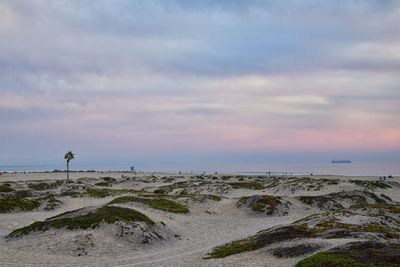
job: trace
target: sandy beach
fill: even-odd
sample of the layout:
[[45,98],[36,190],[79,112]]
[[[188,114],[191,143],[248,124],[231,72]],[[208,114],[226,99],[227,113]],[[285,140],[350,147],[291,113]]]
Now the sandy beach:
[[0,0],[0,266],[58,266],[219,267],[400,267],[400,0],[321,0],[214,0],[200,1],[178,0],[85,0]]
[[[326,196],[340,192],[347,192],[351,195],[360,194],[361,199],[366,199],[365,207],[373,203],[366,203],[374,200],[370,197],[385,195],[393,207],[400,203],[398,176],[383,183],[376,177],[317,176],[313,177],[293,177],[173,174],[96,173],[76,173],[70,175],[70,181],[65,181],[65,173],[34,173],[4,174],[0,176],[0,185],[13,188],[7,192],[1,192],[2,199],[17,199],[17,192],[25,191],[24,199],[38,200],[40,204],[31,209],[24,210],[18,206],[2,211],[0,222],[0,266],[210,266],[293,266],[301,260],[319,251],[325,251],[355,241],[377,239],[388,243],[389,238],[379,236],[380,232],[371,233],[367,230],[362,234],[351,233],[347,235],[327,238],[322,235],[281,239],[256,249],[232,254],[222,257],[209,257],[216,247],[253,236],[263,230],[291,225],[300,220],[325,211],[334,214],[338,207],[328,207],[306,204],[303,197]],[[40,221],[68,212],[82,216],[88,210],[89,214],[105,207],[119,207],[137,211],[151,219],[152,224],[122,222],[118,220],[109,223],[104,220],[94,227],[87,229],[48,226],[21,234],[15,234],[15,230]],[[294,257],[274,257],[274,249],[306,243],[318,248]],[[148,200],[166,199],[188,209],[184,212],[148,205]],[[363,224],[369,218],[355,211],[344,219],[349,224]],[[336,195],[333,200],[350,210],[356,205],[350,197],[343,195],[343,201]],[[365,187],[369,182],[379,182],[370,194]],[[54,196],[58,202],[50,209],[48,196]],[[129,227],[129,238],[123,237],[121,233]],[[390,228],[398,231],[399,224],[391,222]],[[125,201],[109,203],[120,197]],[[398,242],[398,236],[389,240]],[[400,213],[392,213],[398,219]],[[271,200],[260,203],[259,199]],[[270,196],[264,199],[257,196]]]

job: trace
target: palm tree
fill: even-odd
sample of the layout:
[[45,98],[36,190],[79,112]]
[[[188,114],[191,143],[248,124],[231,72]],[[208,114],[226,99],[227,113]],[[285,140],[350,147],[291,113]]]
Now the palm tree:
[[74,155],[72,151],[69,151],[65,154],[64,159],[66,160],[67,166],[67,180],[69,180],[69,164],[70,160],[74,159]]

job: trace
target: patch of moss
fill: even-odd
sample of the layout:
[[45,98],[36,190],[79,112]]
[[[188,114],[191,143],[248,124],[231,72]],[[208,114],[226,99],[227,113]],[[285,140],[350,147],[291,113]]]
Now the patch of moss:
[[[355,210],[360,209],[366,211],[364,210],[369,210],[370,212],[370,214],[377,214],[384,215],[388,213],[386,212],[393,213],[400,213],[400,208],[398,205],[388,204],[384,204],[377,203],[373,204],[369,204],[364,206],[362,205],[354,205],[350,207],[350,209]],[[373,210],[374,212],[375,213],[371,213]]]
[[261,244],[255,244],[252,240],[248,240],[244,239],[246,240],[237,240],[225,245],[215,247],[212,251],[205,256],[204,259],[221,258],[223,258],[231,255],[238,254],[243,252],[252,251],[259,249],[263,247]]
[[10,212],[16,210],[29,211],[33,210],[37,208],[41,205],[41,202],[35,199],[14,198],[12,199],[0,199],[0,213],[5,213]]
[[167,193],[172,191],[176,189],[185,188],[189,186],[189,182],[183,181],[179,182],[177,182],[170,185],[162,186],[155,190],[154,192],[157,194],[167,194]]
[[64,215],[70,215],[71,212],[64,213],[48,219],[44,221],[39,221],[24,227],[15,230],[8,235],[8,237],[15,237],[28,234],[37,231],[45,231],[53,228],[58,229],[64,228],[69,230],[80,229],[86,229],[98,227],[102,223],[106,223],[111,224],[120,221],[127,223],[138,221],[144,222],[153,226],[153,221],[143,214],[135,210],[113,206],[104,206],[93,211],[83,215],[79,215],[72,217]]
[[400,207],[398,206],[391,206],[390,208],[389,206],[389,211],[395,213],[400,213]]
[[47,204],[45,208],[43,209],[48,210],[53,210],[59,207],[62,202],[54,197],[53,195],[52,195],[47,198]]
[[[264,212],[269,215],[273,214],[275,211],[278,205],[282,203],[280,197],[268,195],[254,195],[256,196],[252,196],[244,197],[240,198],[237,205],[240,206],[244,204],[249,206],[252,210],[258,213],[260,213]],[[287,205],[289,205],[288,202]]]
[[109,205],[114,204],[119,204],[128,203],[133,201],[135,197],[131,196],[121,196],[123,197],[119,197],[114,199],[110,202],[108,203]]
[[159,198],[140,198],[132,196],[123,196],[125,197],[120,197],[115,199],[108,204],[112,204],[124,203],[135,202],[139,202],[151,207],[155,209],[157,209],[169,212],[178,213],[188,213],[189,211],[187,207],[171,200]]
[[280,204],[281,202],[279,197],[265,195],[263,197],[262,195],[263,201],[265,204],[263,208],[262,209],[266,208],[267,206],[267,214],[272,214],[275,210],[279,203]]
[[67,191],[62,192],[58,195],[61,196],[69,196],[75,198],[80,196],[81,192],[69,190]]
[[385,182],[381,181],[374,181],[356,180],[350,180],[349,182],[361,187],[365,188],[378,189],[385,189],[390,188],[392,187]]
[[87,189],[86,191],[82,192],[71,191],[69,192],[63,192],[62,195],[68,195],[72,197],[83,197],[100,198],[104,198],[110,196],[118,195],[123,194],[130,194],[139,192],[141,192],[136,190],[130,189],[109,189],[103,188],[105,189]]
[[113,185],[116,181],[116,179],[111,177],[102,177],[100,178],[102,181],[95,184],[95,185],[105,187],[112,187]]
[[312,205],[313,204],[316,198],[315,196],[300,196],[298,197],[296,198],[305,204],[310,205]]
[[320,252],[316,254],[301,261],[296,264],[296,267],[329,267],[327,266],[336,267],[355,267],[368,266],[366,265],[360,265],[354,262],[354,261],[351,257],[334,252]]
[[[354,224],[344,223],[329,213],[322,213],[309,216],[294,223],[307,225],[307,222],[311,220],[311,221],[319,217],[321,219],[313,228],[309,228],[309,231],[312,232],[313,236],[325,238],[335,238],[356,237],[360,233],[380,233],[384,235],[386,239],[398,238],[399,229],[385,226],[384,223],[374,223]],[[345,210],[336,213],[338,216],[340,212],[341,215],[347,214],[352,215],[357,215]]]
[[4,192],[5,193],[14,191],[16,190],[12,188],[11,185],[6,184],[2,184],[1,186],[0,184],[0,192]]
[[221,197],[216,195],[209,194],[207,195],[208,199],[215,201],[220,201],[223,199]]
[[397,229],[395,229],[388,227],[375,223],[368,223],[366,224],[358,225],[354,227],[353,226],[354,230],[361,232],[384,233],[389,233],[387,234],[394,232],[394,233],[400,231]]
[[295,267],[328,267],[326,266],[339,267],[383,267],[400,266],[400,244],[390,244],[375,242],[355,242],[323,252],[320,252],[305,259],[297,263]]
[[279,179],[275,177],[271,177],[272,181],[267,185],[266,184],[265,188],[273,188],[278,186],[279,184],[280,186],[280,182]]
[[286,226],[274,229],[274,228],[262,231],[253,236],[249,237],[245,239],[234,241],[230,243],[220,246],[215,247],[212,251],[205,256],[205,259],[216,258],[223,258],[231,255],[249,251],[253,251],[265,247],[274,243],[290,240],[297,238],[305,238],[312,237],[312,234],[307,227],[301,226],[296,226]]
[[29,190],[16,190],[14,194],[15,198],[23,198],[30,197],[32,196],[32,192]]
[[328,210],[337,210],[344,209],[344,206],[342,205],[343,201],[348,202],[354,203],[352,206],[356,207],[369,206],[367,197],[373,199],[377,204],[386,205],[387,201],[373,193],[365,191],[361,191],[353,190],[355,191],[343,192],[336,192],[325,195],[313,196],[300,196],[296,198],[305,204],[310,205],[315,205],[321,209]]
[[246,189],[261,190],[265,188],[261,183],[255,182],[233,182],[228,184],[234,188],[235,189]]
[[177,199],[190,199],[195,201],[199,201],[201,202],[207,200],[207,199],[215,201],[221,201],[222,197],[217,195],[207,194],[192,194],[188,193],[185,191],[180,192],[178,195],[168,195],[166,191],[160,190],[156,190],[152,192],[154,193],[143,191],[138,192],[138,196],[154,198],[161,198],[166,199],[164,198]]
[[161,188],[157,189],[153,191],[155,194],[159,194],[162,195],[167,193],[168,192],[164,189],[159,189]]
[[105,189],[88,189],[88,190],[79,194],[80,196],[84,197],[101,198],[102,198],[114,195],[113,194],[112,191]]
[[296,257],[314,252],[321,248],[319,245],[313,244],[299,244],[301,245],[297,245],[289,247],[283,247],[277,248],[273,250],[273,254],[275,257],[282,258],[287,258]]
[[317,191],[323,188],[324,186],[328,185],[336,185],[340,183],[340,179],[336,179],[320,178],[321,179],[306,177],[291,177],[287,178],[280,178],[282,184],[286,186],[288,186],[294,191],[299,189],[304,190],[304,189]]
[[40,191],[43,190],[47,190],[56,188],[62,184],[64,182],[62,181],[55,181],[57,182],[49,183],[44,182],[36,183],[29,183],[28,186],[29,188]]
[[139,190],[129,189],[109,189],[110,191],[111,192],[116,195],[119,194],[135,194],[137,193],[144,192],[140,190],[138,191]]
[[100,179],[104,180],[106,182],[112,183],[116,182],[116,179],[111,177],[101,177]]
[[113,184],[105,181],[101,182],[99,182],[94,185],[98,186],[107,187],[112,187]]
[[387,201],[385,199],[381,198],[380,197],[373,193],[367,192],[368,195],[372,198],[378,203],[384,205],[388,204],[387,203]]
[[146,200],[145,204],[155,209],[157,209],[169,212],[178,213],[188,213],[189,211],[189,209],[185,206],[183,205],[170,200],[164,199],[155,199],[147,201]]

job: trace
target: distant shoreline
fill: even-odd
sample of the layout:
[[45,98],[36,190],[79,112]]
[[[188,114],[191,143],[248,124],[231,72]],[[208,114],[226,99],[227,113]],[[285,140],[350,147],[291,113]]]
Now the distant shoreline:
[[[176,176],[182,175],[183,176],[203,175],[212,176],[221,176],[225,175],[238,176],[263,176],[267,177],[271,176],[284,177],[312,177],[319,178],[323,177],[332,178],[336,178],[340,177],[347,178],[355,178],[359,177],[370,178],[377,178],[385,176],[392,176],[393,179],[399,178],[400,175],[395,175],[389,174],[385,175],[353,174],[320,174],[292,172],[222,172],[205,172],[201,173],[195,172],[178,172],[156,171],[142,171],[134,172],[126,170],[109,170],[105,171],[101,170],[70,170],[70,175],[82,177],[86,175],[90,176],[90,174],[98,176],[104,175],[115,176],[116,174],[120,175],[153,175]],[[53,176],[62,176],[66,174],[66,170],[56,170],[54,171],[0,171],[0,180],[2,176],[6,177],[10,177],[23,175],[24,176],[40,175]]]
[[[77,164],[73,163],[71,173],[113,173],[131,173],[130,166],[135,166],[135,170],[139,172],[157,174],[155,173],[178,174],[207,174],[246,175],[304,176],[328,175],[353,176],[371,176],[375,177],[384,176],[400,176],[400,165],[392,162],[383,163],[379,162],[354,162],[351,164],[332,164],[331,162],[313,163],[269,163],[225,164],[183,164],[179,165],[157,164],[148,165],[136,164],[131,165],[125,164],[93,165]],[[65,173],[65,165],[61,164],[53,165],[48,164],[36,165],[29,164],[23,165],[16,165],[6,164],[0,165],[0,173],[48,173],[52,174],[59,173]]]

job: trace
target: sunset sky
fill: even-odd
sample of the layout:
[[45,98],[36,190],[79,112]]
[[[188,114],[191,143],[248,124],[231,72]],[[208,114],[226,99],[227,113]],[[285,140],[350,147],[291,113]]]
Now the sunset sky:
[[248,0],[238,1],[224,0],[190,1],[185,0],[101,1],[64,1],[0,0],[0,165],[37,164],[62,164],[64,151],[73,149],[81,165],[135,162],[148,169],[167,164],[177,169],[185,165],[202,166],[209,164],[226,164],[305,161],[314,162],[343,158],[364,161],[400,161],[400,1],[371,1]]

